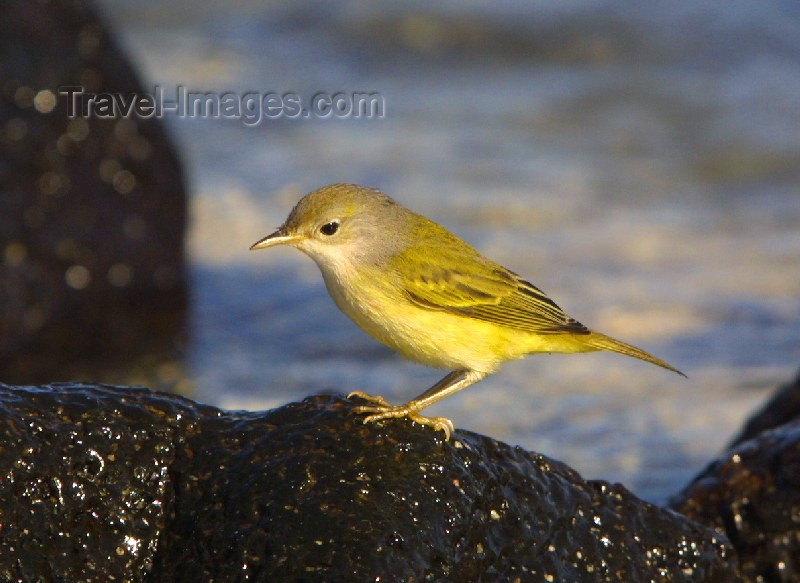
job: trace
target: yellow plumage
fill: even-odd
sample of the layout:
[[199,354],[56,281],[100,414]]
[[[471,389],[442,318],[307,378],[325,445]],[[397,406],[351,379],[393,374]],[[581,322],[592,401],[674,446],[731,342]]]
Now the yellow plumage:
[[538,288],[488,258],[438,224],[399,205],[378,191],[354,185],[336,184],[314,191],[301,200],[280,229],[252,246],[253,250],[279,244],[291,244],[310,256],[320,267],[327,289],[339,308],[371,336],[412,360],[432,366],[454,370],[440,382],[402,406],[392,406],[379,397],[356,393],[375,402],[358,409],[371,414],[365,421],[404,416],[443,430],[449,436],[453,425],[445,418],[429,419],[418,414],[425,407],[495,372],[503,362],[538,352],[572,353],[608,350],[643,360],[681,374],[676,368],[642,350],[589,329],[571,317]]

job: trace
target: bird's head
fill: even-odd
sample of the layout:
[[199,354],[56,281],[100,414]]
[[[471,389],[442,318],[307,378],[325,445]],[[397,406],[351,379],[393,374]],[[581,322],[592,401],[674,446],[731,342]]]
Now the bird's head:
[[351,184],[332,184],[309,193],[298,202],[282,226],[251,246],[251,251],[281,245],[291,245],[307,254],[322,267],[359,261],[374,261],[395,249],[398,235],[396,230],[402,223],[404,215],[410,213],[378,190]]

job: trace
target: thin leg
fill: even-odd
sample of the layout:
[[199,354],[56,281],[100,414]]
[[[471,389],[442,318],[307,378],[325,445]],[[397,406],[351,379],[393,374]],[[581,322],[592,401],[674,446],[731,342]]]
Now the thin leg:
[[455,427],[449,419],[442,417],[431,418],[420,415],[419,411],[446,397],[466,388],[484,378],[488,373],[469,370],[457,370],[450,373],[438,382],[415,398],[402,405],[391,405],[382,396],[374,397],[358,391],[351,392],[348,397],[357,396],[376,403],[372,405],[365,405],[354,408],[355,413],[370,413],[362,422],[368,423],[390,418],[399,418],[406,417],[418,423],[431,426],[445,432],[445,441],[449,438]]

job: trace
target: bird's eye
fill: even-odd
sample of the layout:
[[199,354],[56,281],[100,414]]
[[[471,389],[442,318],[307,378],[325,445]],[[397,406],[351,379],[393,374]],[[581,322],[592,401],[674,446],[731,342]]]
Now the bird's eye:
[[330,236],[334,235],[338,230],[340,225],[338,221],[334,220],[320,227],[320,231],[323,235]]

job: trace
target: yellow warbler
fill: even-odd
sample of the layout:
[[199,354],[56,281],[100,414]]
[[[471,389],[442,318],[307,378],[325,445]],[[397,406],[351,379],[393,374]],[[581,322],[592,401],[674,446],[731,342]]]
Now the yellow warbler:
[[666,362],[642,350],[591,330],[566,314],[552,299],[528,281],[489,259],[437,223],[411,211],[375,189],[349,184],[335,184],[313,191],[299,201],[281,228],[255,243],[250,249],[261,249],[278,245],[292,245],[316,261],[328,290],[336,305],[368,334],[413,361],[453,371],[440,381],[404,405],[392,405],[382,398],[357,391],[353,393],[372,402],[355,410],[369,415],[364,422],[403,417],[444,431],[447,440],[453,430],[453,423],[444,417],[428,418],[419,414],[424,408],[471,385],[498,370],[503,362],[539,352],[574,353],[607,350],[631,356],[682,374]]

